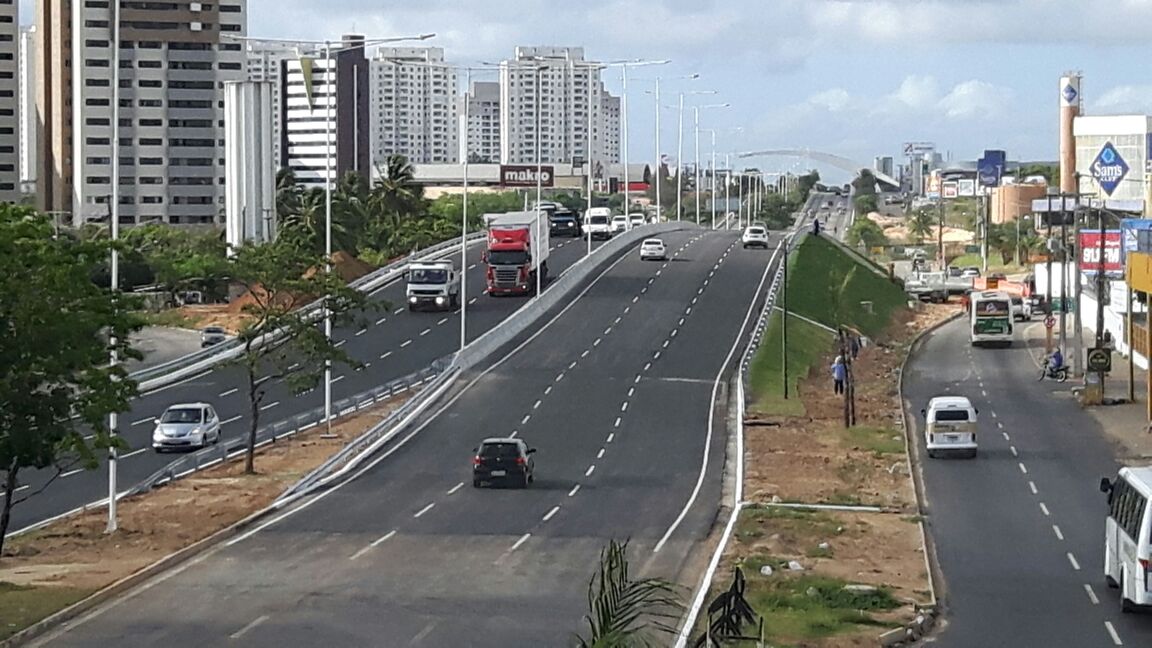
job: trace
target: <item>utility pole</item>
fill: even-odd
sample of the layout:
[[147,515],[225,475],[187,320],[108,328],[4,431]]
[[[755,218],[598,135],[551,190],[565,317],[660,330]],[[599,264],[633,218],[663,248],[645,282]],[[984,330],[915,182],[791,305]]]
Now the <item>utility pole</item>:
[[[1105,274],[1105,213],[1104,209],[1098,209],[1099,221],[1099,265],[1096,280],[1096,300],[1097,304],[1095,342],[1095,348],[1104,348],[1104,310],[1105,292],[1107,288],[1107,282]],[[1104,394],[1106,372],[1099,370],[1098,375],[1101,393],[1101,399]],[[1078,315],[1082,312],[1078,306]]]
[[[1045,311],[1046,318],[1053,315],[1052,303],[1053,296],[1052,291],[1053,280],[1052,275],[1052,259],[1054,252],[1052,241],[1052,199],[1053,195],[1049,193],[1046,215],[1046,246],[1047,250],[1046,259],[1046,288]],[[1046,355],[1050,355],[1052,351],[1052,329],[1046,325],[1046,344],[1045,349]]]
[[787,349],[788,349],[788,321],[789,317],[787,296],[788,292],[788,260],[789,252],[787,239],[785,239],[783,249],[784,254],[782,258],[783,268],[782,284],[781,288],[782,292],[782,329],[781,350],[782,372],[783,396],[786,401],[789,397],[789,385]]
[[939,216],[938,235],[938,251],[939,269],[946,272],[946,260],[944,248],[943,233],[945,222],[945,209],[942,197],[937,203]]

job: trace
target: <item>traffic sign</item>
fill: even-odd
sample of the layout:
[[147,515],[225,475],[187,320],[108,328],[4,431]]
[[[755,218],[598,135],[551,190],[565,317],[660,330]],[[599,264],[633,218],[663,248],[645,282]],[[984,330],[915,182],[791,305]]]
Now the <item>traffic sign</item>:
[[1056,321],[1054,317],[1050,316],[1047,316],[1044,321],[1044,326],[1048,329],[1052,329],[1055,325]]
[[1112,363],[1111,358],[1111,351],[1106,348],[1093,348],[1088,350],[1086,363],[1088,370],[1098,372],[1110,372]]

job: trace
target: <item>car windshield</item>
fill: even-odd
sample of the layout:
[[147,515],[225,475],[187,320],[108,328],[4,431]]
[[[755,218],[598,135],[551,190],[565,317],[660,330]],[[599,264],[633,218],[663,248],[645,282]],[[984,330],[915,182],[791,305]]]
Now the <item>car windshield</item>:
[[647,247],[661,247],[665,244],[660,240],[651,239],[643,242],[643,245]]
[[528,258],[528,254],[523,251],[490,251],[488,258],[489,265],[521,265],[527,262]]
[[940,410],[935,413],[935,420],[939,422],[945,422],[968,421],[968,413],[964,410]]
[[595,224],[607,224],[609,221],[607,216],[590,216],[590,223]]
[[749,228],[747,233],[751,235],[761,235],[765,233],[765,230],[758,228]]
[[448,274],[447,270],[441,269],[415,269],[410,272],[409,279],[409,283],[414,284],[442,284],[447,282],[448,278]]
[[177,409],[170,409],[165,412],[161,419],[161,423],[180,424],[187,424],[200,423],[202,420],[202,410],[198,408],[179,408]]
[[223,334],[224,330],[220,327],[207,327],[203,329],[203,333],[212,334]]
[[514,443],[488,443],[481,446],[480,457],[491,458],[499,457],[502,458],[511,458],[518,457],[520,453],[518,444]]
[[575,218],[570,216],[561,216],[559,217],[553,217],[551,222],[554,224],[562,224],[569,225],[575,222]]

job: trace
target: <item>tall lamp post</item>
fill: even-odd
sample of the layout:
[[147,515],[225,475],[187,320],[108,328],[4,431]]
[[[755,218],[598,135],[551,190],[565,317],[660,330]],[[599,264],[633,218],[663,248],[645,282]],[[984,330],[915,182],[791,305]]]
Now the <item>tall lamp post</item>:
[[668,78],[654,77],[655,133],[655,166],[656,180],[655,184],[656,218],[658,223],[662,218],[662,177],[663,159],[661,153],[661,113],[662,109],[660,89],[662,80],[694,80],[700,78],[698,73],[688,75]]
[[[629,216],[630,212],[629,142],[628,127],[628,95],[627,84],[629,67],[633,67],[657,65],[664,65],[670,62],[669,60],[639,60],[632,62],[628,62],[620,64],[622,85],[621,107],[622,150],[624,187],[623,196],[623,209],[625,216]],[[629,217],[626,229],[631,229],[631,218]]]
[[[119,289],[119,256],[116,244],[119,238],[119,216],[120,168],[119,133],[120,73],[119,69],[120,53],[120,1],[112,2],[112,90],[111,143],[112,147],[111,164],[111,194],[109,198],[110,230],[113,243],[110,266],[110,288],[113,299],[118,299],[117,293]],[[114,444],[108,448],[108,516],[105,533],[114,533],[118,528],[117,495],[117,482],[118,454]],[[110,365],[113,369],[120,363],[116,348],[118,341],[114,336],[110,341]],[[109,433],[115,437],[118,427],[118,413],[112,412],[109,417]]]
[[678,111],[678,129],[677,162],[678,169],[677,174],[677,200],[676,204],[677,214],[677,221],[682,220],[683,216],[682,204],[683,190],[683,186],[682,179],[684,167],[683,141],[684,131],[684,100],[686,95],[714,95],[718,92],[714,90],[692,90],[678,93],[678,104],[676,107]]
[[701,220],[700,205],[700,156],[699,135],[700,131],[699,122],[699,113],[701,109],[720,108],[728,107],[730,103],[718,103],[716,104],[706,104],[693,107],[694,117],[695,161],[695,215],[696,224],[699,225]]

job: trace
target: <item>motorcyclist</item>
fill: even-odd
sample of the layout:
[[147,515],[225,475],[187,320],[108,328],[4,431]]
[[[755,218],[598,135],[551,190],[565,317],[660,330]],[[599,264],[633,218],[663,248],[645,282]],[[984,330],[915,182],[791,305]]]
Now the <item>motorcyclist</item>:
[[1064,364],[1063,356],[1060,349],[1056,347],[1049,357],[1048,371],[1053,374],[1063,368]]

